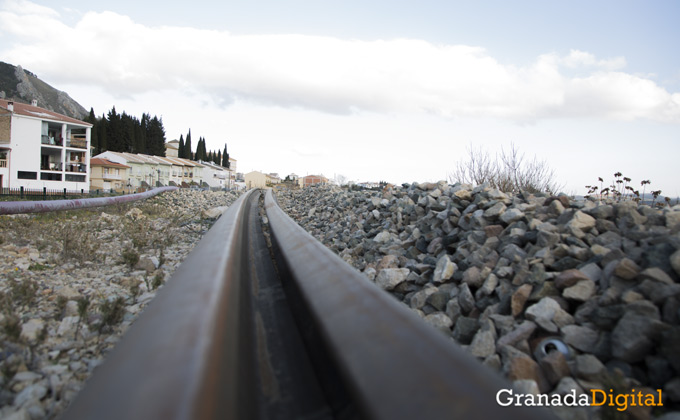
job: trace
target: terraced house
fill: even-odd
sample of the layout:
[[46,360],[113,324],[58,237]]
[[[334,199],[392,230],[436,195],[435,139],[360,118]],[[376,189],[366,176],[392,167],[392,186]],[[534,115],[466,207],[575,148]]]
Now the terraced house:
[[90,179],[90,138],[91,124],[39,107],[36,100],[31,105],[0,99],[0,187],[5,188],[21,188],[39,190],[45,188],[49,190],[89,191]]

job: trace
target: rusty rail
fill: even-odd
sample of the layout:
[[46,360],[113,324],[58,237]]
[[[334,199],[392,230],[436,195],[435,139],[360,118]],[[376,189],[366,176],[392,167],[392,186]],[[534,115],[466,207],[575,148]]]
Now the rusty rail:
[[81,199],[58,200],[46,201],[22,201],[0,202],[0,215],[18,214],[27,213],[36,213],[71,210],[112,205],[126,203],[146,199],[161,193],[175,190],[179,187],[159,187],[148,191],[140,193],[111,197],[104,197]]
[[511,386],[479,363],[320,244],[283,213],[269,190],[263,204],[258,190],[252,190],[238,199],[217,221],[94,374],[65,415],[65,419],[233,419],[304,418],[429,419],[546,418],[546,411],[496,405],[496,392]]

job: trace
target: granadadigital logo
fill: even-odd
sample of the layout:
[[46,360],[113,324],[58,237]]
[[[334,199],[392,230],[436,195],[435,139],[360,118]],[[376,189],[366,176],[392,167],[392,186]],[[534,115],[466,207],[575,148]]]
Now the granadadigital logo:
[[645,393],[632,389],[630,393],[624,394],[621,393],[615,394],[611,388],[608,392],[598,389],[592,389],[589,394],[583,394],[577,395],[575,389],[564,395],[554,394],[550,395],[546,394],[517,394],[511,389],[500,389],[496,395],[496,401],[501,406],[606,406],[616,407],[617,411],[624,411],[630,407],[641,406],[647,406],[658,407],[663,406],[662,399],[662,390],[657,388],[656,393]]

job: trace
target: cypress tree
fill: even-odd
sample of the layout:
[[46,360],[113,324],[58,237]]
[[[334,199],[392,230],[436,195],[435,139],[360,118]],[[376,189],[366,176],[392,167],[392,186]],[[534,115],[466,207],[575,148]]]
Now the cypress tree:
[[108,122],[104,113],[99,120],[97,128],[99,141],[98,140],[99,146],[97,153],[101,153],[108,150],[107,145],[107,133],[108,127],[107,129]]
[[216,157],[214,161],[217,165],[220,165],[222,161],[222,155],[220,150],[218,150]]
[[230,166],[229,159],[229,155],[227,151],[227,146],[225,142],[225,144],[224,151],[222,157],[222,166],[226,168],[229,168]]
[[180,135],[179,143],[178,148],[178,156],[179,158],[183,158],[184,156],[184,151],[185,147],[183,135]]
[[191,142],[191,135],[190,128],[186,138],[185,145],[185,156],[183,156],[187,159],[193,160],[193,154]]
[[123,151],[124,145],[123,146],[122,136],[121,121],[120,116],[116,112],[114,105],[107,115],[107,128],[106,133],[108,150],[115,151]]
[[162,119],[160,119],[156,116],[155,116],[149,120],[147,127],[148,127],[147,134],[147,148],[150,154],[157,156],[165,156],[165,132],[163,126]]

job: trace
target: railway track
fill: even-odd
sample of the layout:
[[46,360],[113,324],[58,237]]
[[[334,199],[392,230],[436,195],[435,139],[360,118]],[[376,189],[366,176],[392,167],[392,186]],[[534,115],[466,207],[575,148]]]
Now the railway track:
[[279,208],[271,191],[251,190],[232,205],[212,227],[98,369],[66,413],[65,419],[355,419],[431,419],[546,418],[548,412],[520,407],[500,407],[495,400],[497,392],[510,386],[372,283],[304,231]]

